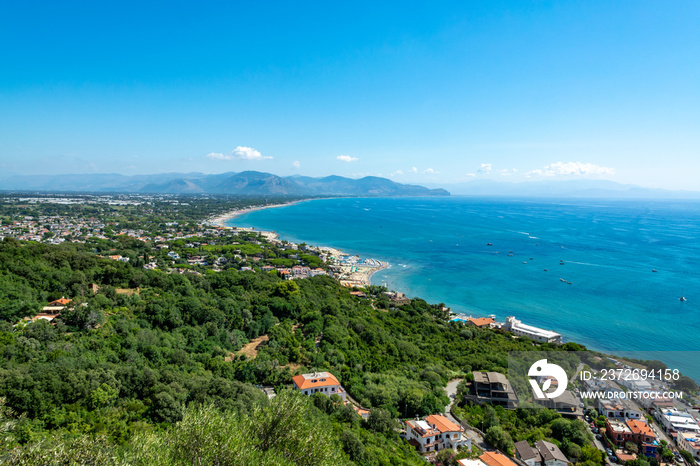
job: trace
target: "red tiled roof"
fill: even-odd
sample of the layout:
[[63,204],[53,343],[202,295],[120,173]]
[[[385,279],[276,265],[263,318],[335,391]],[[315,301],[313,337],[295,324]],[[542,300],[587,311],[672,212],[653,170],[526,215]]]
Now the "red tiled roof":
[[479,318],[475,318],[469,317],[467,320],[476,326],[479,327],[487,326],[494,323],[496,322],[491,318],[485,318],[481,317]]
[[515,463],[505,456],[499,453],[495,452],[484,452],[479,458],[485,463],[489,466],[516,466]]
[[626,421],[627,424],[633,434],[639,434],[654,437],[656,436],[646,422],[639,420],[633,420],[631,419]]
[[70,299],[62,298],[57,300],[56,300],[49,303],[49,305],[62,305],[64,306],[68,304],[73,301]]
[[303,389],[340,385],[340,383],[334,375],[324,372],[319,373],[298,375],[292,378],[294,385],[299,389]]
[[435,425],[438,430],[442,433],[449,432],[458,432],[462,429],[460,427],[448,419],[444,416],[440,415],[430,415],[425,418],[425,421],[432,425]]

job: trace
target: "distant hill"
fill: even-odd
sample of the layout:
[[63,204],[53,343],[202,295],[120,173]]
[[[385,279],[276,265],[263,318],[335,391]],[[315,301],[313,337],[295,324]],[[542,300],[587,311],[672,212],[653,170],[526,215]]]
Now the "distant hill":
[[42,191],[55,192],[112,192],[135,193],[200,194],[272,195],[281,196],[332,195],[363,196],[450,196],[449,192],[443,189],[429,189],[422,186],[400,184],[384,178],[370,176],[358,179],[354,179],[337,176],[318,178],[302,176],[281,177],[273,174],[253,171],[245,171],[238,173],[230,172],[221,174],[209,175],[201,173],[169,173],[165,174],[129,176],[114,174],[7,176],[0,179],[0,190]]

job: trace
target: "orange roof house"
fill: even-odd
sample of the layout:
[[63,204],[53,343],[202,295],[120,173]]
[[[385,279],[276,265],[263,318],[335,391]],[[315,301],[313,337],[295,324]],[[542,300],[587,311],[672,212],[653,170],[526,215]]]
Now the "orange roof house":
[[64,297],[63,297],[62,298],[51,302],[47,305],[52,306],[65,306],[71,303],[73,301]]
[[329,397],[334,394],[339,395],[344,401],[346,397],[345,391],[338,380],[334,375],[327,372],[313,372],[315,373],[301,374],[292,378],[293,383],[295,388],[301,391],[306,395],[311,395],[315,393],[322,393]]
[[434,425],[436,429],[442,433],[449,432],[458,432],[463,430],[462,428],[444,416],[440,415],[428,415],[425,419],[429,424]]
[[470,317],[468,318],[467,319],[467,323],[476,326],[480,328],[487,328],[491,327],[491,325],[495,323],[494,319],[493,319],[489,317],[485,318],[484,317],[474,318]]
[[650,427],[646,422],[639,420],[634,419],[626,420],[626,423],[634,435],[641,435],[655,438],[656,436]]
[[484,452],[479,458],[485,463],[489,466],[517,466],[514,462],[504,455],[500,453],[494,452]]
[[406,438],[409,444],[417,448],[420,453],[429,453],[448,448],[453,450],[465,446],[470,450],[472,441],[463,435],[464,429],[444,416],[440,415],[429,415],[422,420],[418,418],[404,421],[406,425]]

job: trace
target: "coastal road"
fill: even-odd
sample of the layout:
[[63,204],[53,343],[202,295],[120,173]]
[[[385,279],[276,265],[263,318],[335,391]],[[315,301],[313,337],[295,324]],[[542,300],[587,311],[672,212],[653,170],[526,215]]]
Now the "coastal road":
[[448,382],[445,391],[450,401],[445,410],[445,414],[448,419],[458,425],[462,425],[464,427],[466,436],[471,439],[473,445],[476,445],[484,451],[490,451],[494,449],[486,443],[482,435],[478,432],[474,430],[466,423],[462,423],[453,416],[451,412],[451,408],[455,401],[457,394],[457,388],[462,379],[455,379]]

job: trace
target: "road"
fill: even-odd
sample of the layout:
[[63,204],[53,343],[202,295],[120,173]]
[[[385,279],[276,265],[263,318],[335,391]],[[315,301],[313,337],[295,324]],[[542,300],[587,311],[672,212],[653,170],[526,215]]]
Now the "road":
[[462,379],[455,379],[448,382],[445,391],[450,401],[446,408],[446,417],[457,425],[461,425],[464,427],[466,436],[471,439],[473,445],[476,445],[484,451],[489,451],[493,450],[493,447],[486,443],[484,439],[480,434],[465,423],[461,423],[451,414],[451,408],[457,396],[457,388]]

